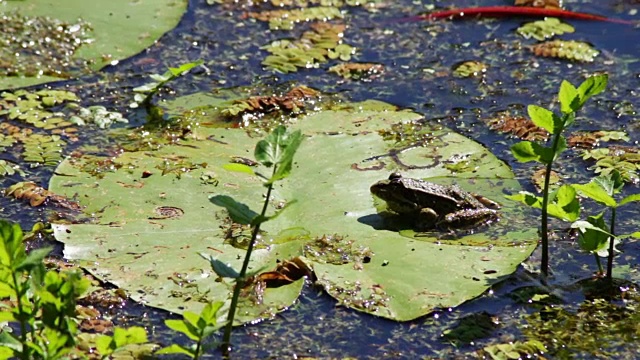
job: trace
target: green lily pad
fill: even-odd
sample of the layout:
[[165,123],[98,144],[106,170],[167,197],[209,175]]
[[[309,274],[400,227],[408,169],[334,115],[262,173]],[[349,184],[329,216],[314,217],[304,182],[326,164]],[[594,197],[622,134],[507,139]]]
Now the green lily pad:
[[[379,316],[401,321],[414,319],[441,307],[451,307],[477,296],[512,272],[535,248],[536,231],[520,208],[503,198],[503,192],[516,192],[519,187],[508,167],[480,145],[439,125],[420,124],[421,115],[375,101],[367,101],[300,116],[291,127],[302,130],[306,137],[296,155],[292,175],[275,187],[269,213],[285,204],[290,205],[279,217],[262,225],[263,233],[251,263],[252,270],[272,271],[278,261],[300,256],[315,273],[320,284],[343,305]],[[50,183],[50,190],[61,195],[74,196],[85,206],[90,222],[54,225],[56,238],[65,243],[65,256],[79,261],[92,273],[127,290],[135,300],[173,311],[199,311],[206,301],[229,300],[232,283],[216,282],[209,265],[197,253],[207,253],[239,270],[244,250],[228,234],[241,237],[241,230],[230,228],[226,212],[209,201],[212,196],[227,195],[255,210],[259,210],[265,189],[257,177],[225,171],[222,166],[233,157],[248,157],[258,139],[241,129],[223,129],[204,126],[192,129],[191,138],[153,152],[131,152],[114,159],[119,165],[99,179],[82,171],[93,158],[67,159],[60,165]],[[418,234],[409,229],[399,231],[377,212],[369,187],[398,169],[407,177],[432,179],[441,183],[454,183],[502,203],[502,220],[476,232],[448,241],[440,233]],[[291,305],[299,294],[302,284],[300,280],[290,285],[267,289],[262,293],[249,295],[243,300],[238,323],[265,318]],[[401,121],[421,131],[421,144],[390,140],[389,129]],[[178,171],[161,173],[167,168],[182,169]]]
[[[31,0],[29,1],[5,1],[0,4],[0,11],[4,17],[3,23],[8,22],[4,27],[15,32],[11,35],[15,42],[15,50],[9,42],[0,53],[0,57],[11,71],[7,73],[0,70],[0,89],[14,88],[71,78],[93,70],[97,70],[113,62],[135,55],[151,45],[166,32],[175,27],[186,9],[187,0],[142,0],[138,1],[120,0],[94,2],[89,7],[84,0]],[[16,51],[20,52],[19,62],[15,55]],[[57,31],[57,34],[49,34],[45,31]],[[32,25],[25,25],[28,21]]]

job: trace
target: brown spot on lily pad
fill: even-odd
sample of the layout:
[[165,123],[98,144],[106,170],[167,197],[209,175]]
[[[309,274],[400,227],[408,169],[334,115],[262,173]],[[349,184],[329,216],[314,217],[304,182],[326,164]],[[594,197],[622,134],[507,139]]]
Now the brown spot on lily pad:
[[171,219],[178,218],[184,215],[184,211],[181,209],[176,207],[168,206],[161,206],[157,208],[153,211],[159,216],[148,218],[152,220]]

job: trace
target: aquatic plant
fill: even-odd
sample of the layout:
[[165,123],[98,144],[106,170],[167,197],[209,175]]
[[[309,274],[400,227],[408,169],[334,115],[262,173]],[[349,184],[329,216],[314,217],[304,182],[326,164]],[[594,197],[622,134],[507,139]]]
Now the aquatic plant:
[[345,25],[335,24],[321,22],[310,24],[311,31],[305,31],[300,38],[293,40],[286,39],[275,41],[261,48],[270,53],[261,64],[270,69],[282,73],[295,72],[300,68],[307,68],[318,67],[320,63],[325,63],[332,59],[339,59],[343,61],[349,61],[351,57],[357,50],[353,47],[344,43],[342,38],[346,27]]
[[318,20],[326,21],[338,18],[343,18],[343,14],[337,7],[325,6],[320,6],[316,7],[285,10],[273,10],[258,12],[251,12],[246,16],[263,21],[268,21],[270,29],[275,30],[292,30],[296,23]]
[[[615,253],[615,244],[623,238],[631,236],[640,237],[640,232],[628,235],[620,235],[616,236],[615,228],[616,220],[616,211],[618,207],[634,202],[640,201],[640,194],[633,194],[626,197],[619,201],[615,200],[614,196],[622,190],[624,183],[622,176],[616,169],[609,174],[598,176],[586,184],[575,184],[574,187],[580,195],[587,197],[606,207],[606,209],[598,214],[590,217],[585,221],[576,221],[571,226],[580,230],[580,239],[579,243],[582,249],[594,253],[595,258],[601,273],[603,272],[599,257],[602,253],[608,257],[606,277],[610,285],[613,280],[613,260]],[[604,215],[607,209],[610,213],[609,225],[605,224]]]
[[563,133],[567,127],[574,123],[577,111],[581,109],[589,98],[601,92],[606,88],[608,78],[606,74],[589,77],[577,88],[565,80],[561,84],[558,96],[559,97],[561,113],[557,114],[551,111],[536,105],[529,105],[528,113],[532,121],[538,126],[544,129],[552,135],[552,141],[550,146],[546,147],[536,142],[528,141],[519,142],[511,147],[512,154],[519,162],[529,162],[534,161],[544,164],[546,169],[542,198],[528,192],[523,192],[510,196],[511,199],[520,201],[530,206],[541,209],[541,236],[542,248],[541,271],[545,278],[548,274],[549,255],[548,250],[548,215],[573,222],[578,219],[580,209],[575,189],[568,185],[563,185],[551,193],[549,187],[553,164],[560,154],[568,148]]
[[184,75],[194,68],[203,64],[203,59],[184,64],[176,68],[170,66],[164,74],[152,74],[150,76],[154,81],[135,88],[132,90],[137,93],[134,97],[134,102],[130,106],[134,108],[139,106],[144,108],[151,117],[153,119],[157,111],[151,103],[152,99],[165,85],[179,77]]
[[552,38],[556,35],[560,35],[566,33],[573,33],[575,30],[573,26],[562,22],[556,18],[550,17],[538,21],[527,23],[519,27],[519,28],[515,31],[526,39],[533,38],[540,41]]
[[[48,247],[32,250],[27,254],[24,243],[26,239],[19,225],[0,219],[0,295],[1,303],[0,322],[16,323],[19,332],[3,331],[0,335],[0,359],[16,358],[25,360],[38,359],[59,359],[76,352],[75,348],[80,342],[78,327],[79,320],[76,314],[76,302],[89,289],[90,281],[84,277],[81,271],[75,270],[59,272],[45,269],[43,260],[52,249]],[[138,326],[126,329],[116,328],[113,336],[101,335],[96,342],[97,351],[104,359],[116,350],[130,344],[146,342],[146,331]]]
[[224,195],[214,196],[211,200],[214,204],[225,207],[234,221],[243,224],[249,224],[253,227],[251,239],[247,247],[245,256],[241,270],[238,272],[221,261],[203,254],[204,258],[209,260],[213,271],[220,277],[234,279],[235,284],[227,319],[222,346],[223,352],[227,355],[230,350],[232,326],[240,295],[240,291],[247,282],[248,278],[259,273],[262,269],[254,270],[248,274],[249,261],[262,223],[274,218],[280,214],[288,206],[294,202],[290,201],[273,215],[267,217],[266,212],[270,201],[274,183],[288,177],[292,169],[294,156],[303,139],[303,135],[299,130],[289,134],[284,126],[278,126],[273,132],[264,139],[259,141],[255,148],[254,154],[256,161],[268,168],[273,168],[270,178],[255,172],[249,165],[237,163],[228,164],[225,169],[260,176],[264,181],[264,185],[267,189],[263,207],[260,214],[251,210],[247,205],[237,202],[231,197]]
[[588,43],[580,41],[560,40],[553,40],[534,45],[531,47],[531,51],[537,56],[558,58],[575,61],[584,62],[592,62],[599,53],[599,51],[595,49]]
[[185,335],[190,339],[196,342],[193,346],[187,347],[177,344],[173,344],[154,353],[157,355],[168,354],[183,354],[188,356],[193,359],[198,359],[203,353],[204,340],[220,328],[217,323],[218,312],[224,303],[219,301],[219,302],[210,303],[206,305],[200,314],[187,311],[183,312],[183,320],[175,320],[171,319],[165,320],[165,325],[171,329]]
[[596,164],[588,168],[595,171],[595,173],[605,175],[610,173],[615,170],[620,172],[624,181],[637,184],[640,180],[640,176],[638,172],[640,169],[640,150],[636,147],[618,145],[605,148],[600,148],[584,151],[582,159],[587,160],[595,160]]

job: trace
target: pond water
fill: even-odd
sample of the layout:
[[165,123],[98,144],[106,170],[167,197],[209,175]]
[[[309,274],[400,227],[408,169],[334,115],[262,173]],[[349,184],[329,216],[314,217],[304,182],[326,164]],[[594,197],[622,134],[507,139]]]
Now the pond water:
[[[535,191],[530,178],[535,169],[530,165],[515,162],[508,149],[517,139],[489,128],[489,121],[505,115],[525,115],[528,103],[557,108],[557,89],[563,79],[578,85],[588,74],[609,73],[609,87],[582,110],[572,131],[625,130],[631,140],[619,144],[635,147],[640,139],[640,114],[640,35],[638,27],[610,22],[567,20],[576,30],[561,39],[586,41],[601,53],[591,62],[575,62],[564,59],[535,56],[529,48],[537,42],[518,35],[514,30],[529,20],[521,17],[494,19],[467,19],[459,21],[411,21],[407,18],[435,7],[465,7],[509,4],[501,2],[454,1],[388,1],[374,11],[359,7],[345,7],[344,19],[337,21],[346,24],[343,41],[357,49],[351,60],[381,64],[385,67],[381,75],[365,81],[346,80],[326,71],[338,61],[286,74],[276,73],[261,66],[266,54],[261,47],[275,40],[297,37],[309,28],[301,23],[292,30],[269,30],[269,23],[245,17],[257,7],[243,2],[207,5],[205,1],[191,1],[180,24],[143,53],[105,68],[101,74],[49,85],[53,88],[77,92],[84,106],[101,105],[124,113],[133,127],[146,121],[143,109],[131,109],[132,88],[148,82],[148,74],[165,72],[166,68],[202,58],[206,65],[171,83],[171,90],[161,93],[159,99],[222,88],[249,87],[261,88],[265,95],[288,90],[292,84],[301,84],[354,101],[377,99],[423,114],[426,122],[440,123],[479,142],[511,166],[525,190]],[[527,317],[541,309],[516,301],[513,291],[540,284],[535,271],[539,263],[538,251],[512,276],[478,298],[453,309],[442,309],[419,320],[397,323],[336,306],[336,301],[308,283],[295,306],[271,320],[234,329],[234,358],[249,358],[467,358],[486,345],[531,339]],[[552,276],[547,290],[560,298],[561,308],[577,313],[586,295],[576,283],[593,275],[596,269],[592,256],[580,251],[575,238],[567,235],[568,224],[554,221],[551,226],[558,232],[551,246]],[[129,302],[124,308],[112,310],[116,324],[147,326],[151,340],[164,344],[185,341],[168,330],[161,321],[176,316]],[[565,1],[566,9],[640,21],[638,1],[612,0],[604,1]],[[454,344],[442,335],[467,315],[489,313],[497,327],[478,340]],[[573,149],[562,155],[557,168],[567,181],[584,182],[593,177],[593,161],[581,160],[581,149]],[[619,342],[621,335],[599,352],[581,344],[555,356],[589,358],[593,356],[631,358],[638,344]],[[623,243],[615,263],[622,277],[638,282],[639,243],[631,240]],[[46,218],[46,214],[31,211],[25,204],[5,198],[0,201],[5,217],[20,222],[24,229]],[[638,206],[630,205],[619,212],[618,233],[637,231]],[[452,76],[453,69],[466,60],[485,63],[485,76],[468,77]],[[82,144],[105,145],[100,130],[79,135],[79,141],[64,149],[66,155]],[[46,187],[55,167],[46,166],[30,171],[29,179]],[[629,182],[623,194],[639,193],[637,180]],[[2,178],[3,188],[22,180],[18,175]],[[594,325],[594,332],[581,335],[596,337],[595,331],[607,331]],[[221,355],[214,349],[207,355],[213,358]],[[597,207],[586,202],[587,211]]]

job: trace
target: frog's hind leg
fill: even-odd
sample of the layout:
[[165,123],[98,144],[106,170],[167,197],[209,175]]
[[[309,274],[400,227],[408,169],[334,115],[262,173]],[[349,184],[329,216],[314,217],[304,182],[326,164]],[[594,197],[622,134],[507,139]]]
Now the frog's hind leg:
[[447,229],[462,230],[484,225],[487,225],[499,219],[498,212],[491,209],[485,208],[483,209],[464,209],[448,214],[436,224],[438,228]]
[[471,193],[472,196],[479,202],[483,205],[490,209],[497,210],[501,208],[501,206],[499,203],[479,194]]

